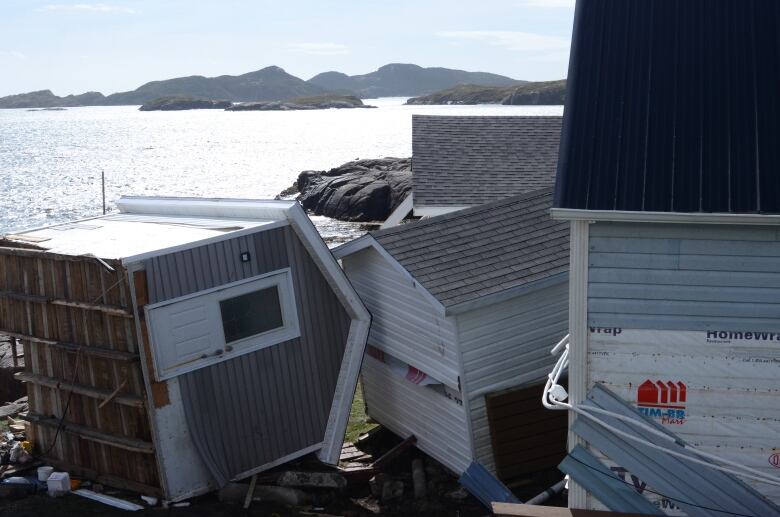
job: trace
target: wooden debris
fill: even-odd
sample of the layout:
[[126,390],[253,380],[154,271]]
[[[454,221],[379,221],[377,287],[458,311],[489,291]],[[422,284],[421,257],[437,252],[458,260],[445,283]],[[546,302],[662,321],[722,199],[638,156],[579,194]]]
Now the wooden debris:
[[104,407],[115,398],[119,395],[120,391],[126,387],[127,383],[126,377],[121,384],[107,397],[99,404],[98,409],[102,409]]
[[350,443],[345,443],[340,456],[340,461],[367,461],[372,459],[372,456],[360,450]]
[[310,472],[288,471],[282,474],[278,479],[277,483],[281,486],[294,487],[326,488],[339,489],[344,489],[347,485],[347,479],[338,473],[330,472]]
[[426,480],[423,462],[421,458],[417,458],[412,461],[412,473],[414,496],[417,500],[426,497]]
[[257,481],[257,476],[256,474],[252,476],[247,494],[244,500],[243,507],[245,510],[249,508],[251,504],[253,498],[256,485]]
[[416,444],[416,437],[413,434],[391,449],[371,464],[374,469],[380,470],[390,464],[401,455]]

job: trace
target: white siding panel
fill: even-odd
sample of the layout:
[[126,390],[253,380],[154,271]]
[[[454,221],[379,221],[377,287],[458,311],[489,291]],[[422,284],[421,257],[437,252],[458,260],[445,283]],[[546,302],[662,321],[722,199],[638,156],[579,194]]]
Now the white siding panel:
[[472,454],[467,427],[466,414],[463,406],[430,387],[416,385],[394,373],[385,365],[370,356],[365,356],[362,369],[364,396],[369,416],[400,436],[405,437],[413,434],[417,440],[417,447],[457,473],[462,473],[472,462]]
[[454,389],[459,390],[459,365],[455,341],[455,331],[453,323],[441,315],[426,298],[422,286],[406,278],[372,247],[345,257],[342,261],[346,274],[373,317],[368,343],[419,369]]
[[[780,229],[771,227],[716,226],[712,225],[597,223],[590,227],[588,322],[591,327],[588,355],[588,384],[601,383],[630,403],[636,405],[685,440],[705,450],[776,476],[780,443],[780,309]],[[648,380],[685,384],[686,400],[675,405],[675,417],[668,413],[672,402],[662,401],[657,407],[640,401],[637,388]],[[776,503],[780,489],[747,481]]]
[[568,282],[562,283],[503,302],[458,315],[457,320],[464,372],[464,391],[469,401],[471,422],[476,459],[493,473],[495,469],[484,395],[541,381],[551,371],[556,359],[550,353],[550,349],[567,333],[568,321]]
[[480,396],[470,400],[470,417],[472,422],[474,454],[475,460],[484,466],[490,472],[495,473],[496,469],[495,462],[490,434],[486,405],[484,396]]

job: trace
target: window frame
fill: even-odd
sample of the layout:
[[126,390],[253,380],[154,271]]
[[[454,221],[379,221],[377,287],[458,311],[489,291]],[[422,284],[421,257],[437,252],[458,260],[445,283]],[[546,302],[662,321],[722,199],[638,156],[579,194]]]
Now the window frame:
[[[291,269],[288,267],[153,304],[147,305],[144,309],[149,330],[156,380],[167,380],[185,373],[203,368],[300,337],[300,326]],[[283,325],[259,334],[254,334],[227,344],[220,306],[220,302],[274,286],[277,288]],[[177,344],[172,340],[172,335],[166,332],[169,327],[170,310],[176,305],[183,303],[191,305],[200,301],[205,311],[205,317],[209,332],[209,339],[213,342],[205,357],[198,356],[201,352],[194,353],[180,361],[176,362],[177,356],[172,350]],[[215,352],[221,350],[221,355]]]

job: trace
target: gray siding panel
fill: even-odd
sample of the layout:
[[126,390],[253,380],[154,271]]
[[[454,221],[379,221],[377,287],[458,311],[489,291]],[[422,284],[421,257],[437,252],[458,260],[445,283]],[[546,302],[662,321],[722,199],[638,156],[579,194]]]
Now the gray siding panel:
[[[216,480],[222,484],[235,476],[317,444],[323,440],[336,383],[351,321],[343,307],[295,234],[288,226],[147,260],[146,265],[150,302],[155,303],[287,267],[291,268],[301,331],[301,337],[179,376],[188,426],[197,447]],[[239,254],[247,250],[253,255],[250,263],[241,263]]]
[[475,450],[475,458],[489,470],[495,473],[495,468],[484,396],[487,394],[542,381],[557,360],[548,352],[567,333],[568,321],[568,281],[559,284],[500,303],[456,316],[463,361],[466,394],[469,398],[471,423]]
[[590,226],[588,321],[591,326],[617,326],[642,329],[695,330],[719,329],[736,330],[759,328],[765,331],[780,331],[780,237],[780,229],[773,227],[739,226],[597,223]]

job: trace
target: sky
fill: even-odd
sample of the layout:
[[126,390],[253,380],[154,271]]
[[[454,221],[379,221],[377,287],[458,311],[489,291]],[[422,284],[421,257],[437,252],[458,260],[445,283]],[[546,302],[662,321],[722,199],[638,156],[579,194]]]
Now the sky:
[[105,94],[134,89],[149,81],[189,75],[237,75],[275,64],[305,80],[321,72],[335,70],[352,75],[368,73],[387,63],[408,63],[497,73],[524,80],[552,80],[566,77],[575,0],[382,0],[251,0],[142,0],[70,1],[0,0],[0,96],[45,89],[60,95],[99,91]]

